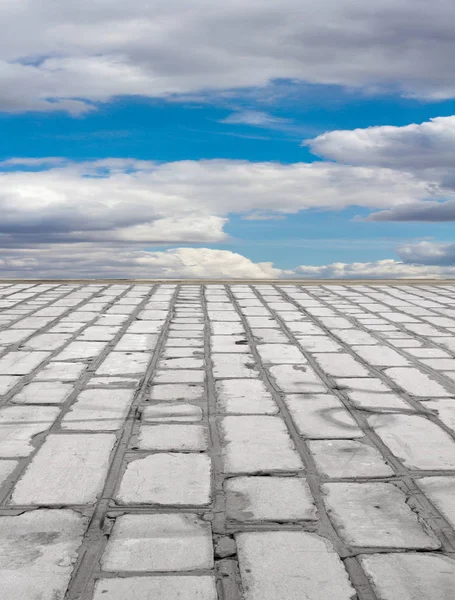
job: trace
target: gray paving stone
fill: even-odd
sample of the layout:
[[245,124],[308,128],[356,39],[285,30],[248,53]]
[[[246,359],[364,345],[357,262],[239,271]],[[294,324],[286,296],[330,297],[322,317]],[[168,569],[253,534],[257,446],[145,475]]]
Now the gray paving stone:
[[101,491],[107,472],[110,455],[115,442],[115,436],[111,434],[69,434],[65,435],[49,435],[41,448],[38,452],[13,490],[11,505],[62,505],[85,504],[93,503]]
[[453,527],[455,527],[455,504],[454,500],[455,488],[455,476],[437,477],[426,477],[415,480],[419,487],[430,500],[441,512]]
[[257,416],[227,416],[220,421],[224,439],[223,461],[225,473],[259,473],[263,471],[297,471],[304,468],[285,425],[280,417],[259,415]]
[[360,555],[360,561],[368,576],[378,597],[382,600],[450,600],[453,596],[453,592],[455,577],[455,561],[444,556],[424,553],[396,553],[392,554],[382,554]]
[[167,453],[160,453],[131,461],[128,465],[122,479],[116,498],[117,504],[140,504],[144,503],[171,506],[202,506],[210,504],[211,494],[211,461],[207,455],[199,454]]
[[258,328],[254,327],[251,331],[255,339],[260,343],[286,343],[288,340],[287,336],[281,331],[277,329],[265,328]]
[[94,325],[86,328],[78,337],[78,341],[110,341],[114,339],[120,328],[119,326],[104,326]]
[[424,401],[424,406],[434,412],[444,424],[455,432],[455,399],[438,399],[434,400]]
[[28,317],[21,320],[11,325],[11,329],[28,329],[37,330],[47,325],[54,320],[54,317]]
[[158,385],[152,385],[150,393],[150,400],[167,400],[171,401],[184,400],[190,400],[192,401],[201,399],[204,394],[204,387],[196,384],[162,384]]
[[20,342],[35,333],[36,329],[8,329],[0,332],[0,346],[6,346]]
[[307,360],[298,348],[289,344],[259,344],[257,348],[262,361],[265,364],[296,364],[300,365],[307,364]]
[[258,373],[253,356],[249,354],[220,354],[214,353],[210,356],[213,363],[213,374],[215,378],[254,378],[258,377]]
[[240,336],[211,336],[210,344],[212,352],[217,353],[250,353],[251,351],[250,347],[247,342],[247,338]]
[[438,348],[434,348],[410,348],[406,350],[410,355],[420,358],[450,358],[450,355],[446,352]]
[[205,380],[205,370],[187,369],[163,369],[161,370],[156,370],[153,379],[154,384],[171,383],[180,384],[178,383],[197,384],[202,384]]
[[371,426],[389,448],[393,454],[402,460],[409,469],[428,469],[432,470],[455,469],[455,442],[445,431],[425,417],[416,415],[384,414],[371,416],[368,420]]
[[[334,540],[321,509],[321,496],[313,499],[305,474],[315,494],[323,487],[330,517],[348,552],[353,545],[378,600],[446,598],[453,565],[444,556],[450,542],[448,527],[455,522],[453,509],[455,440],[446,432],[455,428],[455,285],[329,284],[298,285],[250,284],[112,284],[97,282],[86,284],[0,284],[0,362],[8,371],[0,376],[0,476],[2,515],[15,520],[39,506],[38,517],[51,507],[74,506],[90,518],[97,500],[99,513],[91,523],[80,564],[63,552],[62,565],[77,569],[68,598],[79,596],[123,600],[217,600],[209,524],[214,529],[216,568],[220,596],[240,600],[340,599],[370,596],[353,557],[345,561],[357,590],[351,589],[342,563],[328,541],[301,529],[316,529]],[[23,591],[19,584],[27,580],[25,556],[41,553],[45,544],[31,526],[24,529],[20,547],[8,548],[7,560],[22,565],[13,571],[19,592],[0,589],[1,599],[63,600],[68,580],[48,579]],[[91,571],[103,552],[90,541],[99,536],[98,515],[106,532],[117,519],[108,541],[112,562],[109,576]],[[424,495],[434,507],[430,527],[443,528],[444,548],[417,515]],[[259,541],[247,558],[241,536],[251,536]],[[23,357],[43,352],[43,360],[33,368]],[[403,494],[402,476],[418,485]],[[238,559],[244,588],[236,594]],[[204,364],[207,340],[213,372]],[[351,407],[359,423],[352,419],[338,395]],[[51,569],[40,563],[42,573],[58,573],[52,561]],[[125,421],[134,400],[134,421]],[[109,471],[115,442],[118,454]],[[296,450],[293,435],[302,435]],[[2,458],[3,441],[8,455]],[[231,532],[237,531],[237,547]],[[17,365],[16,352],[24,363]]]
[[152,577],[130,577],[126,579],[120,578],[100,579],[97,583],[93,600],[151,600],[155,598],[161,600],[218,600],[214,577],[210,576],[159,576]]
[[157,369],[202,369],[204,366],[204,360],[201,358],[195,358],[181,357],[179,358],[170,358],[162,359],[158,362]]
[[391,391],[380,379],[370,378],[341,378],[336,380],[339,390],[343,391],[353,403],[355,405],[364,408],[371,408],[375,410],[380,410],[399,409],[409,410],[410,406],[407,402]]
[[50,381],[48,382],[33,382],[23,387],[21,391],[14,395],[11,402],[15,404],[60,404],[64,402],[72,392],[75,387],[71,384],[54,381]]
[[327,393],[327,388],[312,368],[307,365],[303,366],[297,365],[278,365],[270,367],[270,372],[275,380],[277,385],[283,392],[290,393],[301,393],[310,394]]
[[169,337],[166,342],[166,347],[187,347],[198,348],[204,349],[204,342],[203,338],[189,338]]
[[406,366],[411,365],[410,361],[401,355],[396,351],[386,346],[377,345],[375,346],[357,346],[355,345],[351,347],[359,356],[371,365],[384,367],[385,366]]
[[76,309],[74,312],[69,314],[63,318],[62,318],[61,322],[70,322],[87,323],[98,317],[98,313],[94,312],[89,312],[81,310]]
[[438,344],[443,346],[452,353],[455,352],[455,338],[453,337],[441,337],[437,336],[439,337],[431,337],[430,339],[434,342]]
[[307,482],[301,478],[277,477],[235,477],[227,479],[225,483],[226,501],[226,512],[229,517],[238,521],[250,522],[263,521],[280,521],[313,520],[317,519],[315,505]]
[[168,347],[164,349],[162,356],[166,359],[173,358],[198,358],[202,357],[204,353],[203,348],[185,347]]
[[115,347],[115,351],[151,351],[155,349],[157,342],[158,338],[158,334],[127,334],[129,333],[123,335]]
[[160,311],[168,309],[170,305],[170,301],[161,302],[155,301],[151,301],[147,303],[147,309],[150,310],[160,310]]
[[377,345],[381,342],[374,337],[370,334],[362,330],[356,329],[335,329],[330,331],[344,342],[350,345],[355,344],[364,346],[365,345]]
[[72,334],[70,333],[63,333],[59,334],[51,333],[47,333],[39,335],[34,336],[22,345],[26,350],[35,350],[54,351],[62,346],[71,338]]
[[313,355],[320,368],[327,374],[336,377],[366,377],[370,376],[369,371],[359,363],[354,360],[350,355],[343,353],[314,353]]
[[201,407],[184,402],[166,402],[144,407],[142,415],[142,420],[145,422],[161,422],[165,421],[170,422],[194,422],[202,420],[203,413]]
[[47,430],[51,427],[60,412],[58,408],[51,407],[31,406],[24,407],[20,406],[4,407],[0,409],[0,457],[4,458],[28,456],[32,452],[34,448],[31,442],[34,436]]
[[337,529],[340,536],[347,544],[359,547],[369,547],[437,549],[442,545],[434,534],[419,521],[416,515],[406,503],[406,496],[391,483],[327,483],[322,486],[322,490],[326,494],[325,501],[331,519]]
[[237,323],[241,323],[241,318],[234,309],[230,310],[215,311],[210,309],[210,306],[208,306],[208,318],[213,322]]
[[151,359],[151,354],[140,352],[111,352],[98,368],[96,372],[99,375],[116,375],[121,374],[128,375],[141,374],[145,372]]
[[358,426],[341,401],[335,396],[328,394],[314,395],[294,394],[285,397],[285,402],[292,416],[294,422],[300,434],[309,439],[342,438],[354,438],[363,437],[364,433]]
[[83,323],[59,323],[47,331],[51,334],[55,334],[68,333],[73,334],[81,330],[86,325]]
[[188,571],[199,569],[210,569],[214,567],[211,529],[210,524],[201,520],[197,515],[185,513],[173,514],[146,514],[124,515],[117,518],[101,560],[101,566],[104,571],[145,571],[149,572]]
[[57,361],[78,360],[85,360],[95,358],[100,354],[106,346],[106,342],[91,342],[73,341],[65,349],[55,356],[53,360]]
[[353,600],[355,592],[350,583],[347,574],[341,561],[328,540],[311,533],[292,531],[273,532],[248,532],[236,534],[236,538],[239,555],[240,571],[246,600],[320,600],[334,599],[341,600]]
[[187,335],[194,332],[201,333],[204,331],[204,323],[182,323],[176,320],[173,320],[170,325],[170,331],[176,332],[180,331],[185,335]]
[[6,600],[63,600],[74,566],[85,529],[88,521],[72,510],[50,510],[43,509],[28,512],[15,516],[0,516],[0,537],[2,541],[0,552],[0,597]]
[[139,384],[140,379],[138,376],[134,377],[130,377],[126,376],[122,377],[110,376],[102,376],[100,377],[93,377],[89,379],[86,385],[88,387],[99,387],[120,388],[122,387],[137,388]]
[[455,359],[431,358],[433,359],[421,359],[421,363],[437,371],[455,371]]
[[278,408],[271,395],[262,381],[253,379],[233,379],[231,380],[224,380],[216,382],[216,392],[219,411],[231,414],[277,414]]
[[204,330],[198,331],[189,331],[177,329],[168,329],[168,340],[174,338],[191,340],[192,339],[199,339],[203,344],[204,338]]
[[6,394],[9,390],[15,386],[18,381],[20,381],[21,377],[17,376],[1,376],[0,374],[0,395],[2,395]]
[[359,441],[334,439],[332,440],[318,440],[307,442],[319,472],[327,476],[335,478],[351,478],[364,477],[368,478],[392,476],[394,472],[385,462],[378,450],[373,447]]
[[69,430],[110,431],[114,431],[121,428],[128,414],[131,403],[133,399],[134,391],[129,389],[89,389],[80,393],[68,412],[63,419],[61,425],[62,429]]
[[325,336],[324,330],[311,322],[307,321],[301,322],[288,323],[288,327],[292,333],[297,335],[312,336],[319,336],[317,335]]
[[155,425],[142,425],[139,431],[137,445],[139,449],[144,450],[186,451],[204,451],[208,449],[208,430],[201,425],[165,424],[159,424]]
[[97,319],[93,322],[93,326],[120,326],[125,323],[128,319],[128,315],[104,314]]
[[165,320],[168,314],[166,310],[144,310],[139,313],[137,317],[139,320],[152,321],[160,321]]
[[132,322],[129,326],[126,331],[127,334],[159,334],[164,324],[164,319],[160,320],[154,321],[136,321]]
[[211,321],[210,325],[211,331],[213,335],[245,335],[245,331],[243,326],[241,323],[233,322],[221,322]]
[[301,347],[305,350],[312,353],[327,353],[338,352],[342,351],[342,347],[340,345],[330,338],[325,336],[312,336],[298,335],[297,333],[296,337]]
[[8,353],[1,358],[0,359],[0,375],[25,375],[31,372],[50,356],[50,352],[40,352],[42,351],[28,352],[14,351]]
[[61,382],[76,381],[88,367],[85,363],[79,363],[51,362],[42,369],[35,377],[35,381],[63,381]]
[[403,338],[405,339],[399,338],[395,339],[389,338],[389,343],[399,348],[403,348],[410,349],[416,348],[416,349],[422,346],[424,344],[418,340],[417,340],[410,338]]
[[13,473],[18,463],[17,461],[11,460],[0,460],[0,489],[9,476]]

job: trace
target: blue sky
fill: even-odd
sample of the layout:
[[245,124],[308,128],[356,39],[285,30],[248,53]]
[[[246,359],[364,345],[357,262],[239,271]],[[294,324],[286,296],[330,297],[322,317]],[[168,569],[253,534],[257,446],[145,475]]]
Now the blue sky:
[[[60,15],[53,14],[50,0],[39,11],[38,2],[19,1],[0,10],[18,34],[0,45],[0,71],[8,85],[0,95],[0,204],[4,215],[0,276],[28,276],[37,269],[45,277],[84,273],[71,257],[91,254],[93,275],[184,276],[214,276],[218,264],[220,276],[350,276],[353,262],[360,277],[451,276],[454,251],[454,220],[455,96],[452,65],[446,60],[448,37],[447,22],[454,11],[444,0],[435,1],[432,13],[405,0],[375,2],[375,10],[367,10],[356,0],[324,1],[305,24],[299,1],[287,0],[280,9],[266,0],[254,2],[245,13],[237,0],[230,0],[220,12],[199,0],[200,10],[183,14],[181,2],[131,2],[131,6],[82,1],[77,12],[64,0]],[[58,269],[50,257],[67,255]],[[33,21],[41,22],[42,36],[35,35]],[[273,45],[274,20],[281,24]],[[323,8],[333,10],[330,24]]]

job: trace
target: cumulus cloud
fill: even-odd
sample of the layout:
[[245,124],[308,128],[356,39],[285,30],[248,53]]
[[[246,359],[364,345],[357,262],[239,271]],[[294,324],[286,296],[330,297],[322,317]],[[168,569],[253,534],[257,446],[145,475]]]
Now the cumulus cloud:
[[372,221],[410,221],[432,222],[455,221],[455,200],[451,200],[444,202],[427,201],[414,203],[402,204],[387,210],[376,212],[369,215],[365,220]]
[[315,154],[340,163],[386,167],[394,169],[427,170],[433,168],[452,168],[455,163],[455,116],[434,118],[427,122],[400,127],[390,126],[369,127],[364,129],[344,130],[338,130],[325,133],[313,139],[304,142]]
[[[84,278],[173,279],[310,279],[353,279],[446,278],[455,277],[455,266],[408,263],[403,249],[403,261],[391,259],[373,262],[337,263],[319,266],[301,265],[294,269],[285,270],[277,268],[270,262],[256,263],[241,255],[230,251],[204,248],[175,248],[170,250],[149,252],[130,247],[80,243],[72,245],[41,245],[35,248],[23,249],[0,249],[0,270],[4,278]],[[414,260],[415,256],[408,254],[408,258]]]
[[442,243],[422,241],[416,244],[407,244],[397,249],[398,255],[404,260],[409,263],[413,263],[421,265],[433,265],[453,267],[455,272],[455,243]]
[[387,210],[404,203],[412,203],[439,194],[434,184],[420,179],[412,174],[381,168],[339,165],[321,162],[285,164],[226,160],[186,161],[158,164],[153,162],[116,159],[107,159],[85,163],[61,162],[57,159],[50,159],[55,164],[47,166],[46,159],[42,159],[43,168],[35,170],[36,164],[23,159],[22,169],[17,170],[20,159],[3,163],[4,170],[0,174],[0,234],[9,238],[11,244],[22,245],[39,242],[94,241],[117,241],[145,243],[219,242],[228,238],[223,230],[230,214],[280,216],[310,209],[342,209],[353,206]]
[[268,0],[229,0],[221,4],[200,0],[189,3],[182,0],[125,1],[121,0],[60,0],[57,9],[54,0],[4,0],[0,6],[0,19],[3,25],[0,43],[0,109],[10,111],[33,110],[65,110],[75,114],[93,109],[93,103],[104,102],[121,95],[160,97],[267,85],[277,79],[364,88],[370,90],[397,89],[403,94],[437,98],[453,97],[455,93],[453,62],[455,47],[452,25],[455,19],[455,4],[449,0],[420,1],[410,0],[386,0],[373,4],[358,0],[321,0],[317,5],[311,0],[283,0],[279,3]]
[[242,255],[228,251],[203,248],[179,248],[163,251],[147,252],[129,248],[103,246],[88,244],[78,244],[71,246],[43,246],[34,249],[0,250],[0,267],[3,277],[46,278],[127,278],[131,279],[166,278],[253,279],[279,278],[285,271],[276,268],[270,263],[255,263]]
[[[411,173],[417,178],[429,184],[429,197],[409,202],[398,202],[391,208],[370,214],[366,220],[375,221],[421,221],[434,222],[455,220],[455,201],[453,197],[455,190],[455,176],[453,168],[455,161],[455,116],[434,118],[427,122],[400,127],[388,126],[372,127],[361,129],[331,131],[304,142],[316,155],[344,164],[374,168],[386,168],[402,173]],[[431,198],[435,193],[440,199]],[[433,194],[430,190],[433,185]]]
[[419,264],[410,264],[404,261],[397,261],[393,259],[378,260],[380,261],[366,262],[342,263],[340,262],[327,265],[317,266],[301,266],[295,269],[295,276],[305,278],[330,279],[397,279],[406,278],[410,279],[417,278],[449,278],[455,276],[455,267],[433,266],[423,266]]
[[280,277],[343,278],[449,276],[452,272],[449,249],[439,250],[439,259],[423,259],[423,249],[401,247],[399,254],[401,261],[389,260],[370,263],[336,263],[320,267],[300,266],[286,272],[268,263],[254,263],[241,255],[226,251],[203,248],[178,248],[161,252],[148,252],[143,249],[150,245],[209,244],[229,240],[224,228],[232,214],[238,214],[249,220],[278,219],[287,215],[310,209],[337,210],[352,206],[391,211],[422,202],[429,195],[442,193],[434,182],[424,180],[414,174],[381,167],[353,166],[321,162],[284,165],[279,163],[251,163],[247,161],[218,160],[163,163],[125,159],[108,159],[77,163],[54,157],[39,159],[12,159],[0,164],[0,271],[3,277],[131,277],[144,278],[163,277],[276,278]]

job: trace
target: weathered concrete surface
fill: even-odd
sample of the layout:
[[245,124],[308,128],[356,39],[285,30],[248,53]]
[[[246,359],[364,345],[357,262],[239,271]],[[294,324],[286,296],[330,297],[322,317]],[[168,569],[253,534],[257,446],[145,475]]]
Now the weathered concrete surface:
[[0,598],[27,600],[167,600],[327,600],[449,600],[455,574],[455,317],[455,284],[448,282],[365,283],[239,282],[23,282],[0,282]]

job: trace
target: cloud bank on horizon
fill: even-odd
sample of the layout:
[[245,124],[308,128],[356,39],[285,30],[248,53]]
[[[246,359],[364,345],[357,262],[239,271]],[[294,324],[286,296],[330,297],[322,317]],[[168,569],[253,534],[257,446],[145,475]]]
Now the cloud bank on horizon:
[[[308,0],[253,0],[246,4],[230,0],[220,5],[198,0],[189,5],[178,0],[154,1],[83,0],[79,2],[42,0],[8,0],[0,5],[5,34],[0,41],[0,122],[12,131],[22,123],[38,122],[48,140],[56,140],[74,120],[90,123],[95,137],[111,107],[121,102],[134,108],[138,98],[148,101],[146,116],[171,105],[194,115],[208,128],[215,125],[238,140],[239,154],[227,156],[222,135],[215,151],[209,133],[184,133],[202,137],[202,151],[174,160],[163,159],[160,153],[133,153],[127,145],[123,159],[108,137],[98,153],[88,143],[83,153],[76,154],[70,140],[65,155],[40,152],[39,144],[19,146],[20,154],[4,152],[0,164],[0,277],[266,278],[348,278],[455,277],[455,249],[452,224],[455,220],[455,114],[454,42],[451,24],[455,18],[455,5],[447,0],[379,0],[370,4],[355,0],[323,0],[316,5]],[[371,235],[391,241],[379,252],[357,257],[353,250],[341,261],[337,251],[291,251],[285,240],[334,236],[336,218],[348,243]],[[343,95],[343,107],[335,97],[326,114],[330,127],[296,117],[299,107],[309,100],[307,85],[325,107],[327,94]],[[393,106],[394,123],[375,122],[377,103],[386,98]],[[300,160],[282,159],[278,150],[281,135],[303,153]],[[443,110],[418,122],[405,121],[410,106]],[[360,118],[346,121],[345,114],[360,103],[367,108]],[[167,143],[166,135],[157,127],[153,133]],[[126,144],[136,135],[131,127]],[[214,109],[226,114],[214,119]]]

